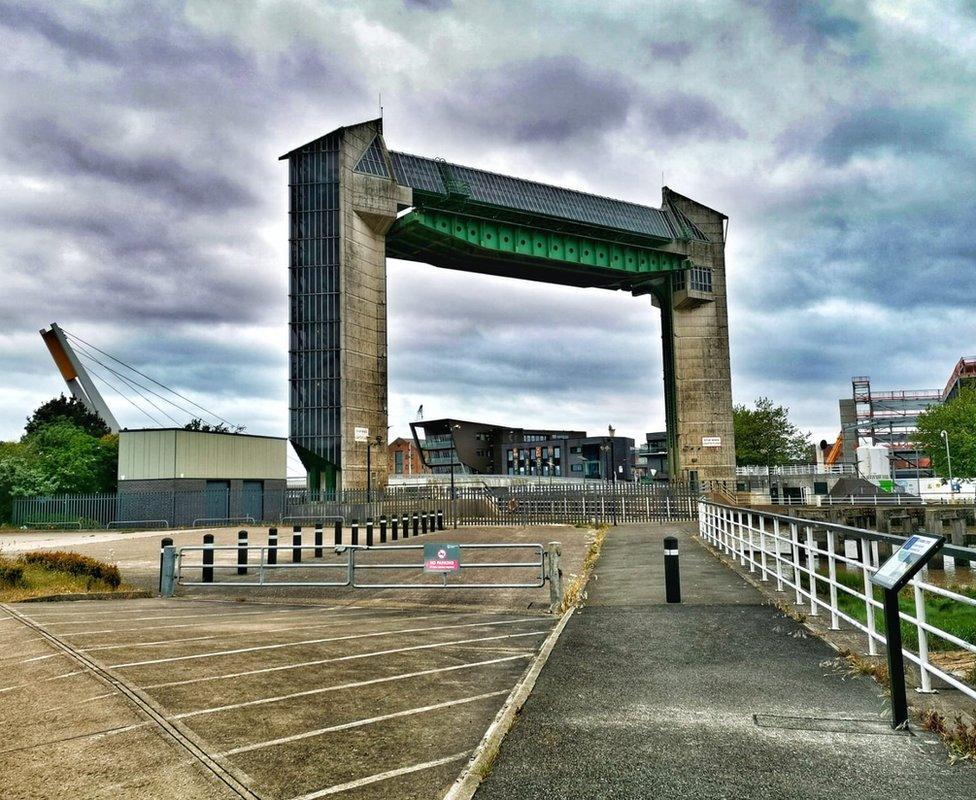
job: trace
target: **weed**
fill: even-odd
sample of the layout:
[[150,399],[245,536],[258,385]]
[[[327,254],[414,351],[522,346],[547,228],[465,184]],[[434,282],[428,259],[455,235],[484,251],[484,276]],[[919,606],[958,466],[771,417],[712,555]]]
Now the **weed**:
[[579,574],[575,575],[564,593],[562,601],[556,610],[556,614],[562,614],[570,608],[580,604],[585,597],[585,588],[595,565],[599,559],[603,543],[609,530],[608,526],[602,526],[595,531],[595,535],[588,548]]
[[0,587],[11,589],[25,588],[25,584],[23,567],[19,564],[15,562],[4,558],[0,558]]
[[76,553],[61,551],[49,551],[27,553],[21,556],[19,560],[25,564],[39,566],[51,570],[64,572],[74,576],[88,579],[89,589],[95,582],[102,582],[114,590],[121,584],[121,575],[117,567]]
[[887,687],[890,683],[887,666],[883,663],[865,657],[855,651],[844,650],[838,655],[847,661],[847,674],[853,676],[864,676],[871,677],[880,684]]
[[777,601],[774,606],[786,616],[801,624],[805,623],[807,619],[807,614],[797,609],[794,605],[781,601]]
[[957,715],[952,724],[942,715],[936,711],[930,709],[923,711],[920,715],[920,723],[923,728],[938,734],[950,752],[951,761],[966,760],[976,758],[976,725],[965,721],[961,715]]

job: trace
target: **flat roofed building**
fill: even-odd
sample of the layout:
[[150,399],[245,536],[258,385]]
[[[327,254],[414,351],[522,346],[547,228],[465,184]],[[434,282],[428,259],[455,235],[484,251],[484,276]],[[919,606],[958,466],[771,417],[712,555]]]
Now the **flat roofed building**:
[[188,525],[199,519],[229,520],[234,518],[277,519],[283,506],[286,484],[287,442],[286,438],[170,428],[161,429],[124,430],[120,432],[118,472],[119,520],[165,520],[175,525]]
[[611,475],[626,481],[633,480],[632,453],[635,441],[626,437],[588,437],[585,431],[520,428],[454,419],[441,419],[410,424],[415,442],[425,464],[434,474],[447,474],[454,470],[455,474],[490,474],[494,475],[609,479]]

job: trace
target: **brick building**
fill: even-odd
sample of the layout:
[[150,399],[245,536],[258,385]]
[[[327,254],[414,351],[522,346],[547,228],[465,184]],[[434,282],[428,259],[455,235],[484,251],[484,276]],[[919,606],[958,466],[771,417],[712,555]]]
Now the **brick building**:
[[411,438],[398,437],[388,444],[388,472],[389,476],[414,475],[430,472],[424,464],[420,452]]

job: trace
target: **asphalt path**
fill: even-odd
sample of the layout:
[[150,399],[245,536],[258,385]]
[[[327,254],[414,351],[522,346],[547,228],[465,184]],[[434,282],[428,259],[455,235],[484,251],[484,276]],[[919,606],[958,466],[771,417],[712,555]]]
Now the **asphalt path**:
[[[759,593],[708,553],[686,526],[620,526],[608,535],[586,606],[574,615],[552,653],[517,723],[504,741],[492,772],[476,794],[477,800],[540,798],[725,798],[773,800],[931,798],[969,800],[976,791],[976,770],[968,763],[949,765],[943,746],[928,734],[890,731],[885,698],[873,680],[853,677],[838,666],[835,651],[761,599]],[[663,604],[663,536],[674,534],[680,541],[683,601],[680,606]]]

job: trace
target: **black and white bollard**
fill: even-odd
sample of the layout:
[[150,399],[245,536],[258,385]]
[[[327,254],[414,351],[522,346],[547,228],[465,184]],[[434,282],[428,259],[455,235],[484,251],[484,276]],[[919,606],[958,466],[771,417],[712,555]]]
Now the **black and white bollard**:
[[437,510],[436,514],[437,518],[437,530],[441,531],[445,530],[443,510]]
[[301,548],[302,538],[302,527],[297,525],[293,527],[292,548],[292,563],[300,563],[302,559],[302,552]]
[[412,517],[412,524],[413,536],[419,535],[419,516],[415,511]]
[[275,565],[277,562],[277,556],[278,534],[277,528],[273,527],[268,531],[267,556],[266,563],[269,565]]
[[159,588],[160,594],[163,594],[164,582],[163,578],[164,572],[164,557],[165,547],[173,547],[173,539],[168,537],[161,539],[160,552],[160,571]]
[[391,541],[397,541],[398,537],[398,519],[396,516],[392,516],[390,521],[391,527]]
[[381,516],[379,526],[379,533],[380,543],[383,544],[387,542],[387,520],[385,516]]
[[423,534],[428,534],[428,512],[421,512],[420,517],[421,529]]
[[374,523],[373,518],[369,517],[366,522],[366,543],[367,547],[372,547],[374,542]]
[[665,572],[666,599],[667,603],[681,603],[680,584],[679,557],[678,541],[676,537],[669,536],[664,538]]
[[408,514],[404,514],[402,518],[401,535],[402,539],[408,539],[410,535],[409,528],[410,518]]
[[322,558],[323,554],[323,523],[316,523],[314,531],[314,542],[315,546],[314,555],[315,558]]
[[213,566],[214,562],[214,534],[205,534],[203,538],[203,544],[204,548],[202,554],[202,582],[207,583],[212,583],[214,576],[214,570]]
[[334,524],[334,545],[341,545],[343,537],[343,520],[336,520]]
[[240,530],[238,534],[237,545],[237,575],[246,575],[248,572],[248,552],[247,548],[248,538],[248,532],[245,530]]
[[359,545],[359,524],[357,519],[353,519],[351,523],[351,545]]

